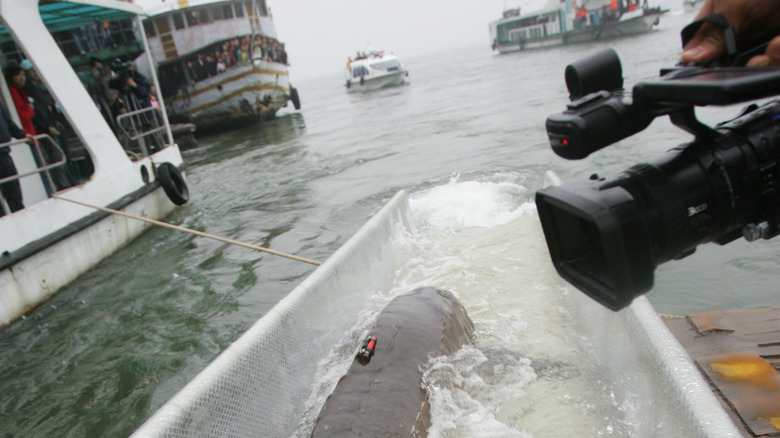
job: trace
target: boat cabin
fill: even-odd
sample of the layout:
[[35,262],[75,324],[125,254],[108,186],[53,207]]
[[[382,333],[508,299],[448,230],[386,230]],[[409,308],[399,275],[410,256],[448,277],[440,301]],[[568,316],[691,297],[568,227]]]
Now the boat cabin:
[[636,12],[641,13],[642,6],[638,0],[616,0],[613,5],[612,0],[594,0],[578,2],[574,0],[550,0],[544,8],[525,14],[520,14],[520,9],[513,9],[505,11],[501,19],[491,23],[491,36],[493,40],[494,47],[509,44],[519,44],[564,36],[569,33],[584,30],[588,28],[597,29],[599,26],[625,18],[624,14]]
[[235,66],[248,65],[256,58],[287,64],[287,55],[283,44],[276,39],[276,32],[272,17],[264,0],[227,0],[223,1],[190,1],[187,7],[164,4],[156,8],[149,8],[150,18],[144,20],[143,24],[152,56],[158,66],[163,97],[171,97],[180,92],[183,86],[191,86],[200,81],[224,72]]
[[[9,32],[4,23],[0,24],[0,67],[6,72],[21,68],[26,82],[20,86],[22,93],[13,90],[13,81],[6,80],[5,74],[0,77],[0,96],[13,121],[29,135],[34,128],[34,139],[29,145],[25,139],[13,139],[0,145],[9,152],[18,174],[0,179],[4,181],[18,181],[23,193],[24,205],[28,206],[49,198],[55,192],[91,180],[96,170],[95,162],[102,162],[105,170],[111,169],[106,164],[117,159],[101,160],[89,140],[95,132],[84,132],[83,127],[90,125],[91,131],[102,131],[96,123],[75,123],[74,116],[84,121],[95,107],[108,127],[108,133],[118,140],[125,155],[133,161],[138,161],[165,147],[171,140],[163,137],[168,128],[158,107],[153,106],[156,98],[153,78],[142,77],[128,61],[143,52],[143,43],[137,36],[136,15],[127,11],[62,1],[48,1],[38,4],[38,11],[49,34],[41,37],[39,42],[26,40],[23,45],[18,34]],[[46,72],[41,59],[35,59],[32,47],[50,35],[67,62],[56,75]],[[65,75],[68,68],[82,84],[81,90],[61,85],[58,76]],[[93,108],[77,110],[75,94],[85,92],[91,99]],[[15,100],[20,95],[25,96],[34,115],[31,124],[27,123],[26,109]],[[8,200],[0,194],[0,214],[9,212]],[[127,85],[127,79],[135,79],[136,88],[132,89]],[[55,58],[50,50],[47,64],[52,64]]]

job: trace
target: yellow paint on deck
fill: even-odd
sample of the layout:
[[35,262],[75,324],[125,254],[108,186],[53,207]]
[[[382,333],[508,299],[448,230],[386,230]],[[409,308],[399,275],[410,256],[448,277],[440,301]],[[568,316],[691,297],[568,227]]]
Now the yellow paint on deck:
[[780,388],[780,373],[776,370],[767,362],[759,356],[752,356],[740,353],[734,353],[722,356],[723,361],[710,363],[710,368],[721,376],[725,381],[737,381],[743,383],[762,387],[771,390]]

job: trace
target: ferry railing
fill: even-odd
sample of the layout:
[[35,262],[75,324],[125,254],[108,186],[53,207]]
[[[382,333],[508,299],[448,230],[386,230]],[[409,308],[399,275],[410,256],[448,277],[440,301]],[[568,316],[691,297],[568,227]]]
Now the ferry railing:
[[[51,189],[56,186],[51,174],[51,170],[64,167],[67,163],[66,155],[58,143],[47,134],[40,134],[30,138],[16,139],[0,144],[0,149],[8,149],[10,155],[10,148],[20,144],[26,144],[30,145],[37,167],[36,169],[14,175],[8,176],[0,179],[0,186],[6,183],[20,180],[30,175],[40,174],[49,197],[54,190]],[[0,189],[0,205],[3,215],[8,214],[10,211],[2,191]],[[57,160],[53,160],[52,154],[46,152],[55,152],[57,156]],[[41,147],[45,144],[46,148]]]
[[141,158],[147,157],[153,152],[162,149],[164,145],[163,134],[166,128],[162,122],[162,115],[160,111],[155,108],[151,107],[142,108],[129,111],[117,116],[116,118],[118,126],[127,141],[125,148],[128,152],[134,152],[130,150],[130,144],[136,144],[140,150]]

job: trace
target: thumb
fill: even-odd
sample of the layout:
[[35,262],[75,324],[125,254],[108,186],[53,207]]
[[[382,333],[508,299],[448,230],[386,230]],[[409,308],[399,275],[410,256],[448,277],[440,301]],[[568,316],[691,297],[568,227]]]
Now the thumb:
[[725,53],[725,46],[723,30],[709,23],[705,23],[698,32],[686,45],[680,58],[680,62],[700,62],[719,57]]

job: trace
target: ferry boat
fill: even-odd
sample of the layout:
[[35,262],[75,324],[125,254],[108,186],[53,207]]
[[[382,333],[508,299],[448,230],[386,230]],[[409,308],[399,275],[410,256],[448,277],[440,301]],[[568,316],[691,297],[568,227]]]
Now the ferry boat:
[[391,54],[386,54],[382,51],[369,48],[365,51],[357,53],[354,59],[349,57],[345,71],[345,86],[349,92],[371,91],[387,87],[399,86],[405,84],[408,76],[408,71],[398,56]]
[[[168,112],[172,120],[195,123],[198,132],[215,131],[248,124],[271,118],[291,101],[296,110],[301,108],[297,90],[290,85],[288,61],[284,43],[278,41],[273,17],[264,0],[192,0],[184,2],[160,2],[143,6],[149,17],[144,20],[144,27],[154,65],[159,73],[162,94],[168,106]],[[148,69],[148,65],[139,68]]]
[[[51,295],[146,230],[149,223],[133,218],[152,219],[162,218],[187,201],[189,193],[182,171],[183,161],[178,146],[173,142],[170,126],[164,113],[150,105],[136,105],[135,91],[110,89],[115,116],[107,119],[71,64],[82,62],[93,53],[117,52],[124,43],[116,40],[108,44],[112,30],[129,30],[143,10],[132,3],[109,0],[50,1],[26,0],[0,0],[0,37],[3,65],[6,71],[34,70],[40,78],[39,90],[51,99],[50,103],[58,117],[55,131],[50,130],[0,144],[13,161],[15,172],[7,167],[0,177],[3,186],[21,188],[21,199],[10,191],[0,190],[0,326],[5,326],[48,299]],[[11,98],[9,84],[3,79],[0,84],[4,105],[16,125],[22,127],[19,108]],[[130,70],[122,70],[121,77],[141,79]],[[46,103],[41,100],[29,101],[41,111]],[[127,44],[137,48],[138,41],[130,37]],[[77,59],[69,58],[64,52],[74,52]],[[156,77],[151,76],[149,85],[157,85]],[[64,184],[56,175],[67,175]],[[10,132],[19,136],[18,129]]]
[[490,36],[493,50],[504,53],[586,42],[646,33],[659,23],[660,16],[669,11],[656,7],[650,8],[645,1],[641,6],[638,0],[597,0],[584,2],[579,8],[573,0],[567,0],[563,3],[557,0],[548,0],[547,5],[541,9],[525,14],[521,13],[520,8],[505,10],[502,18],[489,24]]

